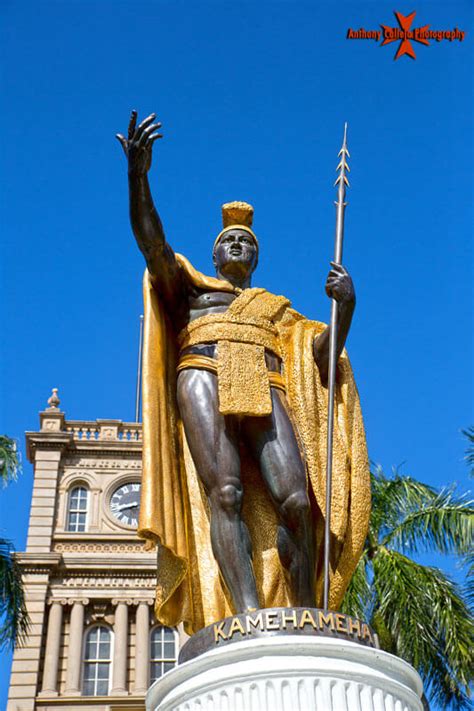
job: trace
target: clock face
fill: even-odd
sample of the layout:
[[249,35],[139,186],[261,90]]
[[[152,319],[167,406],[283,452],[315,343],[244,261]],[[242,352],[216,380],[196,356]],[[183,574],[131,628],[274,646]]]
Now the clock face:
[[140,503],[141,485],[137,482],[123,484],[112,493],[110,501],[110,509],[114,517],[121,523],[133,527],[137,527],[138,523],[138,516]]

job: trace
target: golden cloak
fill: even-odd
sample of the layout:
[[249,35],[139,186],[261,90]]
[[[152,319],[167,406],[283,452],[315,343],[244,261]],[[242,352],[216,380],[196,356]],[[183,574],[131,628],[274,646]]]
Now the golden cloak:
[[[143,467],[140,515],[138,535],[158,546],[156,614],[162,624],[173,627],[183,621],[188,634],[234,613],[211,549],[208,503],[188,449],[176,402],[176,372],[178,353],[176,338],[159,296],[146,271],[144,279],[143,418]],[[370,479],[365,436],[358,395],[348,357],[345,350],[338,361],[334,443],[331,529],[331,565],[329,607],[337,610],[359,560],[367,533],[370,510]],[[327,390],[321,383],[313,355],[313,339],[325,329],[325,324],[308,320],[289,307],[282,311],[277,324],[278,337],[290,414],[306,464],[314,524],[317,567],[316,607],[322,606],[322,580],[327,420]],[[291,605],[276,547],[277,517],[255,463],[242,447],[243,516],[252,538],[254,568],[261,607],[283,607]],[[182,255],[177,255],[178,262],[191,283],[206,290],[235,291],[230,283],[200,274]]]

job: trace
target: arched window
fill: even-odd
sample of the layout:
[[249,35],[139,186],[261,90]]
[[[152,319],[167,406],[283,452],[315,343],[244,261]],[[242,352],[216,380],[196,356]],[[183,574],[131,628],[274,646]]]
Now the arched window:
[[99,696],[108,695],[111,675],[112,645],[112,635],[110,629],[103,625],[96,625],[88,630],[85,638],[83,664],[83,695],[88,696]]
[[158,626],[152,630],[150,640],[150,683],[152,683],[162,676],[166,672],[175,667],[177,660],[178,636],[176,631],[167,627]]
[[71,532],[83,532],[86,530],[88,503],[88,490],[83,486],[79,486],[74,488],[70,491],[69,498],[67,524],[67,530]]

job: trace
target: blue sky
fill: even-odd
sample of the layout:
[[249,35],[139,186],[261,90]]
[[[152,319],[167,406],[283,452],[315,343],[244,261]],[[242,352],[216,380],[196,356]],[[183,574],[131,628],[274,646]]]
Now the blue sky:
[[[137,108],[142,117],[155,110],[163,123],[164,139],[156,144],[150,183],[171,244],[202,270],[211,272],[211,244],[220,227],[220,204],[233,199],[249,200],[255,207],[254,228],[260,239],[261,259],[254,283],[290,297],[296,309],[322,321],[329,317],[329,305],[323,286],[334,243],[333,181],[344,121],[348,120],[351,175],[344,261],[353,276],[357,292],[357,309],[348,345],[361,396],[371,458],[387,468],[403,463],[403,471],[438,486],[454,481],[468,487],[461,430],[472,422],[472,384],[472,6],[470,2],[399,4],[380,2],[105,2],[6,2],[1,8],[2,107],[3,241],[0,269],[3,326],[0,430],[24,441],[23,432],[38,428],[38,411],[44,408],[52,387],[57,387],[68,419],[133,418],[135,379],[143,261],[129,228],[125,158],[113,134],[126,131],[130,109]],[[393,60],[397,45],[345,39],[348,28],[378,29],[380,24],[396,25],[393,9],[407,15],[416,9],[415,26],[430,24],[432,28],[466,30],[465,42],[432,42],[428,48],[415,43],[416,61],[406,56]],[[24,550],[32,482],[32,467],[25,461],[21,481],[0,493],[0,527]],[[0,661],[0,708],[7,692],[9,660]]]

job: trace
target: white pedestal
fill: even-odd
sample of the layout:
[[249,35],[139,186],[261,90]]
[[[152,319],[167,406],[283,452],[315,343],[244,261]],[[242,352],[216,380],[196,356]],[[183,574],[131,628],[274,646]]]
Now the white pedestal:
[[416,671],[404,661],[388,653],[344,640],[287,635],[243,641],[209,651],[173,669],[152,685],[146,697],[146,711],[421,711],[422,682]]

